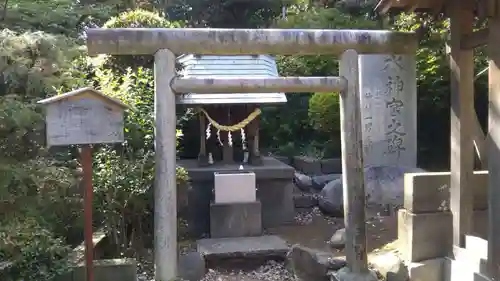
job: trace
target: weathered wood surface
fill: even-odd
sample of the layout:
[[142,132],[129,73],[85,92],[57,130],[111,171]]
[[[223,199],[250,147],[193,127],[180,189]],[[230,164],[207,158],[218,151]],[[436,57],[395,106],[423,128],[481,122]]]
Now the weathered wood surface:
[[451,187],[450,207],[453,214],[453,243],[457,246],[464,246],[464,242],[465,236],[471,232],[472,223],[473,195],[473,187],[471,183],[472,174],[474,169],[474,157],[473,124],[475,116],[474,101],[474,69],[473,50],[461,50],[461,39],[464,35],[472,33],[473,21],[473,12],[465,8],[465,0],[462,0],[450,7],[450,12],[451,54],[450,59],[451,75],[451,104],[450,131],[451,151],[450,155]]
[[309,29],[233,29],[198,28],[92,28],[87,31],[87,48],[89,55],[107,54],[114,55],[139,55],[152,54],[161,49],[168,49],[177,54],[192,53],[202,55],[269,54],[296,55],[341,54],[344,50],[353,49],[360,53],[412,53],[416,50],[418,43],[414,33],[368,30],[343,30]]
[[94,267],[93,263],[94,257],[93,230],[93,221],[92,217],[93,209],[93,185],[92,180],[93,176],[92,163],[92,147],[87,144],[80,146],[80,161],[83,172],[84,192],[84,231],[85,253],[85,269],[87,281],[94,281]]
[[238,78],[225,77],[217,78],[178,77],[172,80],[171,85],[174,92],[179,93],[195,93],[200,94],[205,93],[209,94],[214,93],[263,93],[286,92],[293,93],[328,92],[339,91],[345,89],[347,83],[344,78],[340,77],[266,77]]
[[46,132],[48,146],[83,144],[110,143],[124,142],[124,132],[123,109],[111,105],[100,99],[92,98],[76,98],[74,99],[60,100],[47,105],[47,110],[46,121],[47,125]]
[[[427,172],[425,173],[411,173],[405,174],[404,183],[404,208],[409,211],[416,214],[423,213],[445,212],[450,211],[450,190],[451,172]],[[477,171],[473,173],[470,181],[473,192],[473,210],[486,210],[488,206],[488,171]]]
[[489,51],[489,103],[488,126],[489,130],[488,147],[488,167],[490,175],[488,187],[489,189],[489,222],[488,245],[488,267],[494,280],[500,280],[500,146],[500,52],[500,1],[496,0],[497,9],[494,11],[496,15],[489,19],[489,28],[490,26],[488,53]]
[[472,126],[474,127],[472,128],[473,134],[473,140],[476,153],[480,161],[481,167],[481,169],[486,170],[487,168],[488,159],[487,144],[486,146],[488,136],[485,134],[480,124],[476,113],[474,113]]
[[123,109],[127,109],[129,107],[119,100],[103,93],[90,87],[83,87],[85,88],[80,88],[63,94],[57,95],[38,101],[39,104],[43,104],[47,105],[59,101],[71,99],[76,99],[86,97],[99,99],[110,105],[116,106]]
[[394,8],[399,9],[403,9],[406,11],[411,12],[417,9],[433,9],[437,6],[441,6],[444,0],[380,0],[377,5],[376,9],[379,13],[383,14],[387,13],[390,9]]
[[169,83],[175,75],[175,56],[170,50],[160,50],[155,55],[155,65],[154,69],[155,87],[155,107],[154,111],[155,121],[155,160],[154,207],[154,240],[155,280],[162,281],[174,280],[177,276],[177,225],[176,152],[176,117],[175,96],[170,87]]
[[207,140],[206,139],[206,117],[202,111],[200,110],[198,114],[199,122],[199,132],[200,146],[198,158],[199,162],[206,165],[208,162],[206,144]]
[[347,88],[341,92],[340,101],[341,137],[342,165],[342,174],[344,198],[344,207],[346,235],[346,254],[347,264],[353,273],[364,273],[368,270],[367,263],[366,235],[365,216],[365,195],[363,155],[360,104],[360,92],[358,55],[356,51],[352,50],[348,50],[341,55],[339,74],[348,81]]
[[[389,10],[394,9],[400,12],[411,12],[415,11],[424,12],[431,12],[435,14],[442,12],[442,10],[450,7],[451,6],[455,5],[457,1],[439,0],[379,0],[376,9],[379,13],[387,13]],[[478,13],[478,16],[485,13],[485,12],[481,10],[487,9],[486,5],[490,0],[481,0],[471,1],[467,0],[467,9]]]
[[485,28],[462,36],[461,43],[461,48],[466,50],[473,49],[480,46],[487,45],[488,37],[489,33],[489,29]]

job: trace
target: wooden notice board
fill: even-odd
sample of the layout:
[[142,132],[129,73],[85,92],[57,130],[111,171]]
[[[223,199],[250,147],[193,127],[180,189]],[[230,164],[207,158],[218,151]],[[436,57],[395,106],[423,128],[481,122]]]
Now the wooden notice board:
[[118,101],[106,96],[99,92],[89,88],[85,88],[76,91],[44,100],[39,103],[47,104],[46,119],[46,127],[47,142],[48,146],[57,146],[81,144],[114,143],[124,142],[124,113],[125,105]]

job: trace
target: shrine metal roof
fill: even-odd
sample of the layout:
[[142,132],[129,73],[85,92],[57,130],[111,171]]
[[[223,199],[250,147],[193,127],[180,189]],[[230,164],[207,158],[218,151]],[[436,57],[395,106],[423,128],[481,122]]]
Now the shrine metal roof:
[[[206,78],[221,77],[278,77],[277,65],[273,56],[263,55],[231,55],[227,56],[211,55],[182,55],[177,59],[183,68],[180,74],[185,77],[202,77]],[[235,104],[250,103],[255,104],[286,103],[287,99],[285,93],[238,93],[222,94],[218,93],[210,94],[206,94],[188,93],[190,94],[178,95],[176,101],[179,104],[192,105],[217,104]]]

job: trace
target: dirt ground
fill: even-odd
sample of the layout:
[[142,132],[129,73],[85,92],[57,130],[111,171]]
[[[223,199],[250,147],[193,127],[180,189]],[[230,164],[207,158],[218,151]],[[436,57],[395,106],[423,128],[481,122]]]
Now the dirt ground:
[[[331,248],[327,243],[335,231],[344,227],[343,218],[328,217],[322,214],[318,208],[310,210],[297,211],[295,218],[295,223],[265,230],[265,234],[278,235],[287,241],[290,245],[299,244],[311,248],[323,251],[328,251],[332,252],[334,256],[344,256],[343,251],[339,251]],[[210,270],[202,281],[291,281],[295,280],[281,263],[270,263],[252,271],[220,271]],[[367,239],[368,253],[394,241],[397,236],[397,221],[396,216],[383,216],[377,215],[376,211],[370,211],[367,215]],[[139,259],[139,264],[138,281],[144,281],[154,280],[153,258],[152,251],[147,251],[149,253]],[[187,240],[178,242],[182,252],[190,251],[195,249],[195,242]]]
[[[271,234],[278,235],[291,244],[299,244],[311,248],[324,251],[330,251],[336,255],[343,255],[342,251],[338,251],[331,248],[327,243],[335,231],[344,227],[343,218],[339,218],[324,216],[317,208],[310,211],[298,211],[295,219],[296,223],[291,225],[282,226],[266,230],[266,233]],[[380,216],[374,211],[367,213],[367,243],[368,251],[372,251],[381,247],[388,243],[393,242],[397,237],[397,220],[396,216]]]

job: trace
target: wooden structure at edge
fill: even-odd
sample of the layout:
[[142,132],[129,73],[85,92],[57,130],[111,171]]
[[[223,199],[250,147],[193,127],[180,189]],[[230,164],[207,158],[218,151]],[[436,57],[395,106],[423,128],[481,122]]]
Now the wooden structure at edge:
[[[453,247],[464,247],[465,235],[472,235],[473,197],[473,187],[471,180],[474,167],[474,124],[476,116],[474,106],[474,57],[473,52],[475,47],[487,45],[489,61],[489,99],[488,132],[484,138],[486,145],[487,165],[489,173],[488,190],[489,205],[488,238],[488,271],[494,280],[500,280],[500,130],[500,0],[456,0],[452,1],[444,0],[380,0],[377,6],[378,13],[384,13],[390,10],[398,10],[408,12],[418,12],[443,13],[450,18],[450,40],[449,44],[451,79],[451,127],[450,146],[451,194],[450,203],[453,216]],[[478,31],[472,30],[476,20],[481,20],[488,19],[488,27]]]

